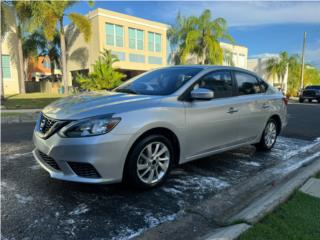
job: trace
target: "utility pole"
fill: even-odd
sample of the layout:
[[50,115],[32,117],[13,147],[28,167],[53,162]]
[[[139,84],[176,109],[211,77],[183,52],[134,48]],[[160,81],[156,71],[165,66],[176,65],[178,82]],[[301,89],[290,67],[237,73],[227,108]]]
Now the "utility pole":
[[304,83],[304,58],[305,50],[306,40],[307,34],[305,31],[304,33],[303,46],[302,50],[301,65],[301,84],[300,89],[303,89]]

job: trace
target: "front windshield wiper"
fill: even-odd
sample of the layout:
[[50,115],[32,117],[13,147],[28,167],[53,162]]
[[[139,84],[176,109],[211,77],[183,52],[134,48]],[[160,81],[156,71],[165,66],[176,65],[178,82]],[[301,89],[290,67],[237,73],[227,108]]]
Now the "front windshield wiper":
[[125,88],[119,88],[121,89],[117,89],[114,91],[118,92],[132,94],[139,94],[137,92],[131,89]]

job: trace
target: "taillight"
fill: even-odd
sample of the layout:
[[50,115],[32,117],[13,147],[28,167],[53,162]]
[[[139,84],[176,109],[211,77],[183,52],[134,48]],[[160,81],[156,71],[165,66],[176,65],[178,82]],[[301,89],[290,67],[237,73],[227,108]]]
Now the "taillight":
[[288,103],[288,98],[287,97],[283,97],[282,99],[286,106]]

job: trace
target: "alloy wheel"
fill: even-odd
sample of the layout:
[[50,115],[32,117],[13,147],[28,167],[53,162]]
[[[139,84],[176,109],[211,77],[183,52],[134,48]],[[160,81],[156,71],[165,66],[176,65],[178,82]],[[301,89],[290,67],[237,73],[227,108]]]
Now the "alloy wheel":
[[265,129],[264,138],[265,143],[267,147],[270,147],[275,143],[277,134],[276,124],[273,122],[269,122],[266,127]]
[[159,182],[165,175],[168,170],[170,161],[171,159],[170,152],[168,148],[164,143],[160,142],[151,142],[143,148],[139,155],[137,163],[137,175],[141,181],[147,184],[154,184]]

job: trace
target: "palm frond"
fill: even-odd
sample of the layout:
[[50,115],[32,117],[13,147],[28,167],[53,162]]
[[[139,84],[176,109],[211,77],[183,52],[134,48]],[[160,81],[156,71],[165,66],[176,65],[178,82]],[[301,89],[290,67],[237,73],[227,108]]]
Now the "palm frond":
[[92,32],[90,20],[86,17],[82,15],[75,13],[70,13],[68,16],[70,19],[75,25],[83,35],[86,42],[87,42],[90,40]]
[[1,37],[2,39],[9,30],[10,32],[11,25],[12,25],[11,21],[8,21],[9,18],[12,11],[12,8],[8,3],[1,1]]

